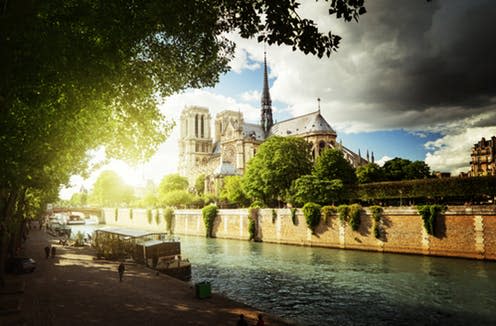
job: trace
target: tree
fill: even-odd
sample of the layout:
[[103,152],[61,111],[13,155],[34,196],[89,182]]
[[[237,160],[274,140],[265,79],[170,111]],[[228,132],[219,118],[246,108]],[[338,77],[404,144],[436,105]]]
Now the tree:
[[342,181],[338,179],[332,180],[321,179],[313,175],[305,175],[295,180],[291,188],[291,202],[300,207],[306,203],[313,202],[321,205],[325,205],[336,201],[339,199],[343,189],[343,185]]
[[243,189],[247,195],[252,201],[259,200],[268,205],[273,205],[286,197],[293,181],[297,179],[301,176],[310,173],[312,165],[310,157],[308,144],[304,139],[293,137],[284,137],[272,136],[265,141],[259,148],[257,153],[248,163],[247,168],[242,180]]
[[126,185],[120,176],[113,171],[107,171],[102,172],[94,183],[89,200],[94,204],[102,206],[118,206],[124,203],[127,204],[133,199],[133,190],[131,186]]
[[186,177],[181,176],[178,174],[171,174],[164,176],[161,181],[159,187],[159,194],[163,195],[169,192],[179,190],[187,190],[188,188],[188,181]]
[[421,179],[428,178],[430,175],[430,167],[423,161],[421,161],[417,160],[408,165],[405,170],[405,175],[407,180]]
[[332,180],[339,179],[346,185],[356,184],[356,177],[354,169],[349,162],[345,159],[343,154],[340,150],[334,149],[325,149],[317,158],[313,169],[312,174],[318,178],[328,180]]
[[197,178],[195,182],[195,187],[196,193],[200,196],[204,194],[205,188],[205,181],[206,177],[204,174],[200,174]]
[[225,199],[230,202],[238,205],[242,207],[249,205],[249,200],[244,192],[242,188],[242,176],[228,176],[224,178],[224,183],[222,189],[220,193],[220,198]]
[[183,208],[189,206],[193,201],[194,195],[189,192],[185,190],[173,190],[166,193],[161,193],[158,198],[159,202],[162,206],[182,207]]
[[410,160],[397,157],[393,159],[386,162],[385,163],[383,167],[384,172],[387,179],[387,180],[392,181],[396,181],[405,180],[406,178],[406,171],[407,167],[411,164]]
[[368,163],[368,164],[361,166],[357,167],[356,172],[357,179],[360,184],[375,182],[384,181],[386,180],[383,169],[378,165],[374,163]]
[[383,167],[386,179],[390,181],[396,181],[407,180],[420,179],[429,177],[430,173],[430,168],[425,162],[421,161],[415,161],[413,162],[407,159],[397,157],[393,159],[386,162]]
[[[67,184],[72,174],[87,175],[91,168],[89,152],[103,146],[108,158],[121,158],[133,162],[147,160],[168,136],[173,124],[167,121],[158,108],[157,94],[165,97],[186,88],[212,86],[217,82],[220,74],[227,71],[234,49],[233,44],[222,35],[235,30],[244,38],[258,36],[258,40],[270,44],[284,44],[301,51],[319,56],[330,55],[339,45],[340,36],[319,31],[314,22],[297,14],[298,1],[272,0],[212,0],[152,1],[94,0],[68,1],[62,0],[40,1],[4,1],[0,9],[0,147],[0,208],[0,225],[17,225],[22,222],[26,207],[23,203],[29,199],[40,208],[53,198],[61,184]],[[340,0],[330,3],[329,14],[348,21],[356,19],[365,12],[363,1]],[[0,230],[0,266],[3,266],[7,245],[13,231],[3,226]]]

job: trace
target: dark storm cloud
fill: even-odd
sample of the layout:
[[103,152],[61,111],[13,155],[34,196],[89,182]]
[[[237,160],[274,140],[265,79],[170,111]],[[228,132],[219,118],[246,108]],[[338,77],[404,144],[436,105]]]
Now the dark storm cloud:
[[[359,67],[363,75],[358,94],[364,101],[376,103],[393,110],[424,110],[430,107],[446,108],[455,106],[473,110],[471,114],[490,104],[492,99],[496,97],[496,43],[493,37],[496,23],[496,0],[477,0],[473,1],[451,0],[428,2],[418,0],[384,1],[368,1],[368,12],[359,24],[351,28],[347,41],[355,44],[352,48],[370,52],[369,58],[363,66]],[[350,99],[357,96],[356,88],[354,94],[349,94]]]

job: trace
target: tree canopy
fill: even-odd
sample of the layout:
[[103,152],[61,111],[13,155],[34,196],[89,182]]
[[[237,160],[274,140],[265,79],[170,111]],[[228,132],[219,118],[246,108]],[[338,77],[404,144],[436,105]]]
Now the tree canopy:
[[430,168],[425,162],[421,161],[415,161],[413,162],[407,159],[397,157],[384,163],[383,169],[385,176],[385,180],[390,181],[396,181],[407,180],[420,179],[429,177],[430,173]]
[[[329,55],[338,48],[340,37],[330,32],[320,31],[315,22],[298,14],[299,0],[182,0],[170,1],[80,0],[76,1],[58,0],[39,1],[19,0],[2,2],[0,9],[0,157],[0,240],[7,241],[18,223],[25,218],[25,210],[30,205],[41,206],[56,199],[59,186],[68,183],[71,174],[87,175],[91,168],[89,152],[103,146],[108,158],[119,158],[134,162],[146,160],[168,136],[173,126],[158,109],[159,99],[189,87],[196,88],[215,85],[221,73],[227,72],[235,45],[223,35],[236,31],[244,38],[257,37],[260,42],[289,45],[292,49],[320,56]],[[335,0],[329,4],[329,14],[349,22],[365,12],[363,0]],[[0,265],[5,254],[0,251]],[[0,248],[8,247],[2,242]]]
[[165,194],[172,191],[181,190],[187,190],[188,188],[188,182],[187,178],[179,175],[180,174],[174,173],[176,174],[170,174],[163,177],[160,183],[159,188],[159,194]]
[[248,197],[253,200],[259,200],[266,204],[271,205],[286,197],[293,181],[306,174],[310,173],[312,167],[312,163],[310,157],[310,149],[308,144],[303,138],[271,136],[259,148],[257,153],[248,163],[246,171],[242,181],[243,188]]
[[343,154],[341,150],[328,148],[323,151],[317,158],[315,164],[313,168],[312,174],[321,179],[333,180],[337,179],[341,180],[343,184],[348,185],[356,183],[356,178],[355,171],[352,165],[345,159]]
[[89,197],[89,202],[96,205],[109,207],[118,206],[124,203],[129,204],[133,198],[133,188],[125,183],[119,175],[113,171],[106,170],[101,173],[95,182]]

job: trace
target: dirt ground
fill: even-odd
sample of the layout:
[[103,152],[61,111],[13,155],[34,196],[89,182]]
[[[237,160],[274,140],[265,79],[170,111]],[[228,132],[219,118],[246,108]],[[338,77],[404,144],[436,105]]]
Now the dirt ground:
[[[7,280],[11,291],[4,291],[0,296],[0,304],[4,310],[0,317],[0,325],[168,325],[235,325],[241,313],[245,315],[249,325],[255,325],[258,310],[213,293],[212,298],[196,299],[194,286],[162,274],[158,275],[152,270],[140,265],[127,264],[123,282],[119,282],[116,262],[95,259],[91,248],[87,247],[79,248],[59,245],[57,239],[39,230],[31,230],[24,249],[25,254],[37,260],[37,269],[33,273],[9,276]],[[293,325],[289,322],[284,321],[264,313],[265,325]],[[44,247],[50,244],[56,246],[57,254],[55,258],[45,258]]]

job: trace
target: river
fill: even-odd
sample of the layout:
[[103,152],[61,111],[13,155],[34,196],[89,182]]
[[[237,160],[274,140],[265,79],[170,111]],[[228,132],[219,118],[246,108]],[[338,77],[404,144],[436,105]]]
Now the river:
[[192,262],[193,282],[210,281],[213,291],[301,325],[496,325],[496,263],[472,260],[382,253],[258,243],[243,241],[181,236],[182,255]]

